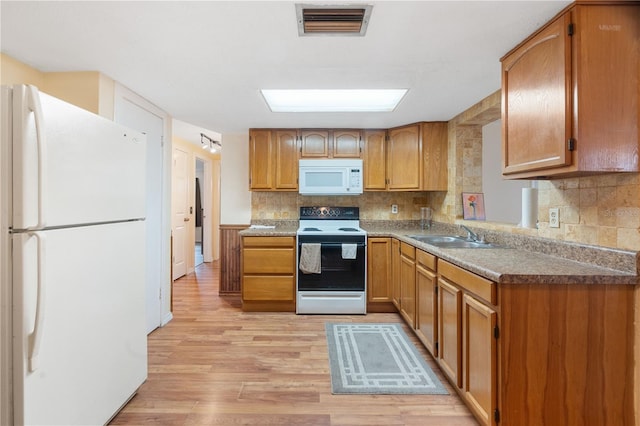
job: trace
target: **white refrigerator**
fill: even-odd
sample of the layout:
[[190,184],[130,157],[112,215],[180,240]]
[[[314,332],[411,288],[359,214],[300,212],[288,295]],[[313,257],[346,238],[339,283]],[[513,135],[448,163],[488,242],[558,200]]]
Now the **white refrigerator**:
[[0,424],[67,425],[98,425],[107,423],[134,394],[147,377],[147,347],[145,317],[145,136],[43,93],[31,86],[2,87],[0,166],[0,199],[2,209],[0,315],[0,390],[1,398]]

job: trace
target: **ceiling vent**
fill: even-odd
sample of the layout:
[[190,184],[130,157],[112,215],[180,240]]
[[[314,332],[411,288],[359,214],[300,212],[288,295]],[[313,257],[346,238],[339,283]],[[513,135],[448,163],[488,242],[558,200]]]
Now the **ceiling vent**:
[[296,11],[299,36],[331,35],[338,36],[364,36],[367,28],[372,9],[372,5],[328,5],[296,4]]

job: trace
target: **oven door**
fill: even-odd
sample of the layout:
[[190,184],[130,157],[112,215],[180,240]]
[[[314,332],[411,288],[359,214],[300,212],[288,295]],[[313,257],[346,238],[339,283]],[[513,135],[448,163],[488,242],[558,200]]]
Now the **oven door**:
[[[366,245],[364,236],[336,236],[298,235],[298,266],[300,261],[301,246],[305,243],[321,243],[321,270],[320,274],[312,273],[302,273],[298,267],[297,274],[298,278],[297,283],[298,291],[352,291],[364,292],[366,284]],[[355,259],[344,259],[342,253],[342,244],[356,244],[356,254]]]

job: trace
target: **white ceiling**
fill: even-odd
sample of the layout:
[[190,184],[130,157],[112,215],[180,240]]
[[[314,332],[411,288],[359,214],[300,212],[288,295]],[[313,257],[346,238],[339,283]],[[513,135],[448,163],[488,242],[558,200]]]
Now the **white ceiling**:
[[[366,37],[298,37],[295,1],[138,1],[48,1],[42,2],[1,0],[1,51],[41,71],[99,71],[128,87],[188,126],[176,126],[194,134],[178,135],[199,142],[199,128],[222,133],[239,133],[253,127],[330,127],[385,128],[423,120],[448,120],[500,88],[500,57],[567,5],[570,1],[341,1],[321,0],[316,4],[373,4],[373,9]],[[259,92],[263,88],[409,88],[409,92],[395,111],[386,113],[270,113]]]

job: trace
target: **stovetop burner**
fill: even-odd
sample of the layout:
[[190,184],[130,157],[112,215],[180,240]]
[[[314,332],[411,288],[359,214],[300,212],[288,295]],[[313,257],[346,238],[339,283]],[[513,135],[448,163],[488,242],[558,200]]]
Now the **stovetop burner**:
[[359,207],[300,207],[300,215],[299,228],[296,235],[305,235],[309,236],[313,235],[325,237],[330,236],[334,236],[342,238],[349,238],[352,236],[366,236],[366,232],[359,227]]

